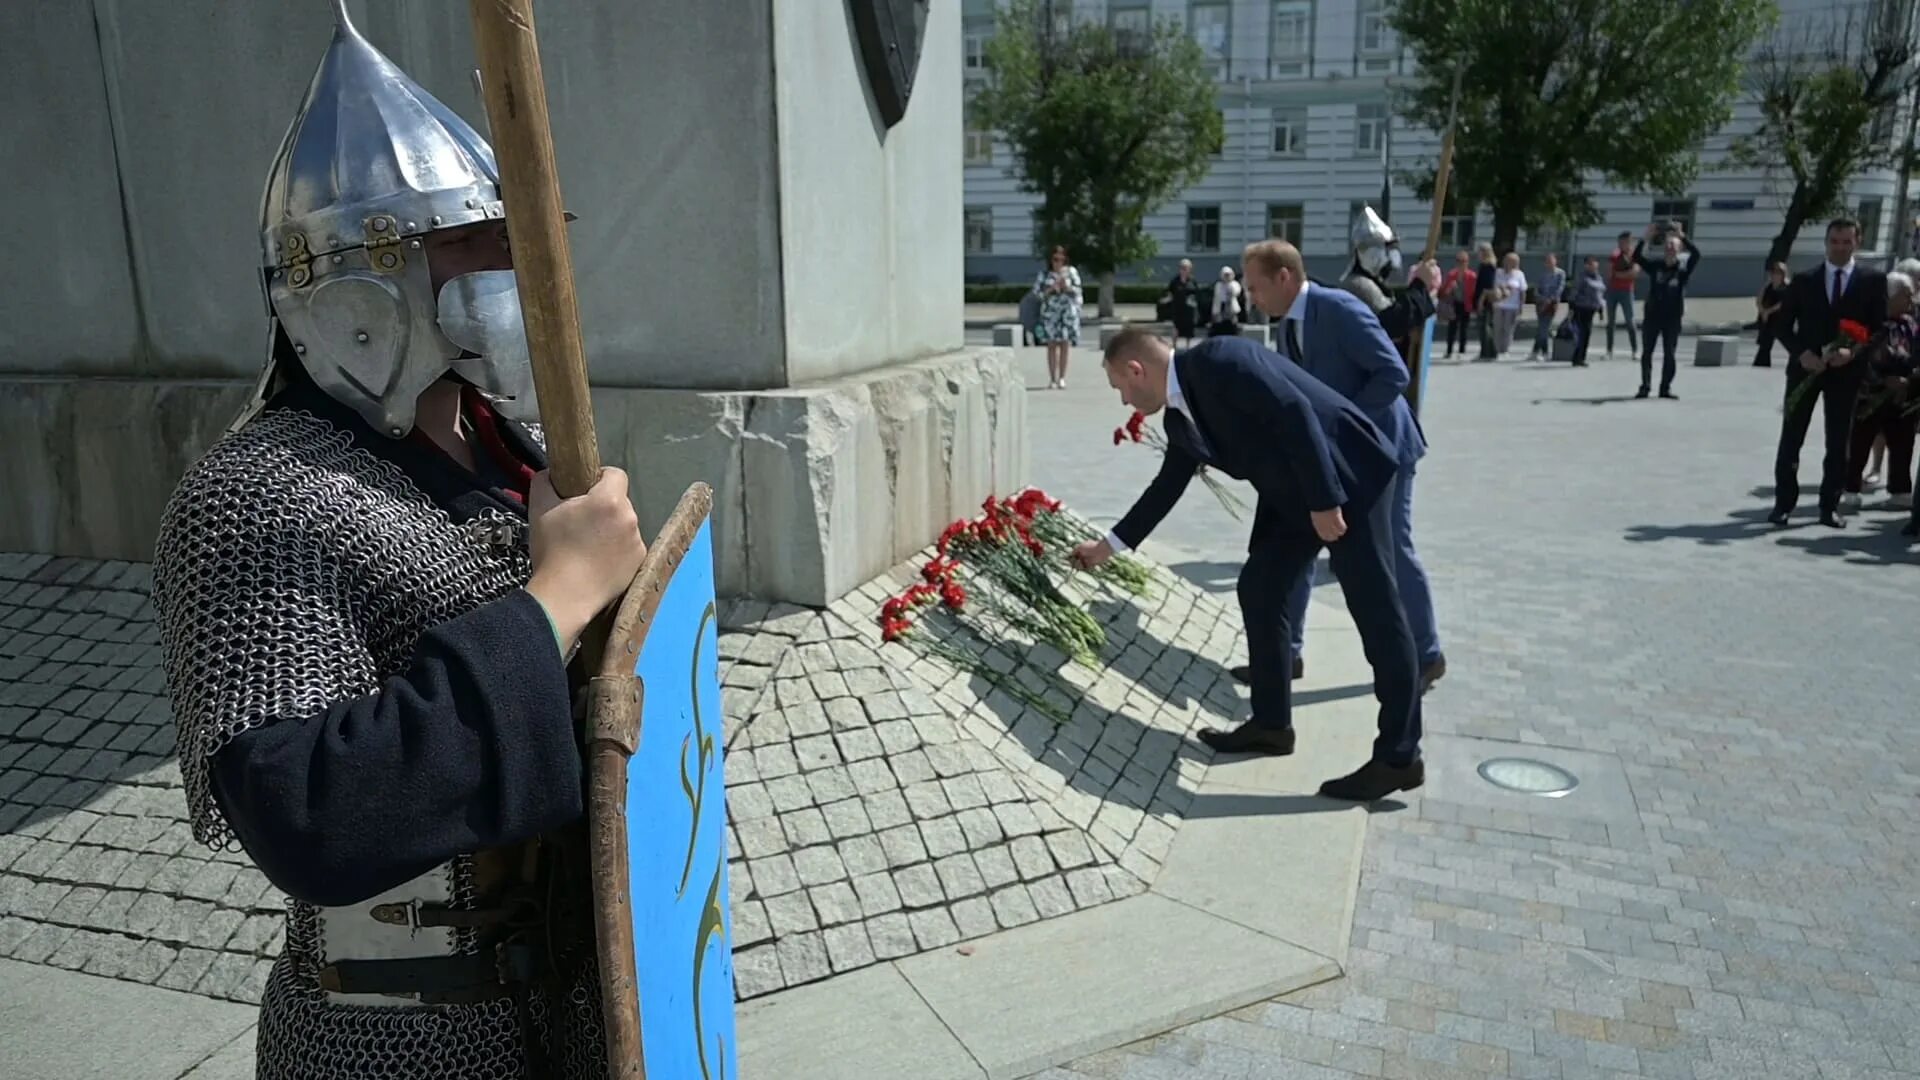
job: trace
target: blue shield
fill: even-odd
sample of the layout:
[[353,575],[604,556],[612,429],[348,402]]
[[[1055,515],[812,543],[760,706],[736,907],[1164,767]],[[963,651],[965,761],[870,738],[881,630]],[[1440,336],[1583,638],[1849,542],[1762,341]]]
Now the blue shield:
[[1416,389],[1411,403],[1415,416],[1419,414],[1426,399],[1436,321],[1435,317],[1429,316],[1424,323],[1413,358],[1412,381]]
[[637,748],[628,765],[626,787],[628,866],[635,965],[646,1076],[681,1080],[732,1080],[737,1077],[734,1014],[734,979],[729,922],[725,796],[722,759],[724,730],[718,674],[711,522],[703,520],[646,626],[634,667],[643,687]]

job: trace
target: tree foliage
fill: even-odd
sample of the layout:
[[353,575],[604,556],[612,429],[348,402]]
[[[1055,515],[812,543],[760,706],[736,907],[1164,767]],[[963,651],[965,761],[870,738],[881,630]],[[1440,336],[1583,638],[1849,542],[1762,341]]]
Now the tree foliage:
[[1762,47],[1754,59],[1753,76],[1759,98],[1761,121],[1758,127],[1733,142],[1729,164],[1761,170],[1792,181],[1780,228],[1771,245],[1767,263],[1788,259],[1800,229],[1811,221],[1843,213],[1847,184],[1864,169],[1895,164],[1902,153],[1894,134],[1893,114],[1920,77],[1914,4],[1909,0],[1881,3],[1862,16],[1850,8],[1842,19],[1822,26],[1803,27]]
[[[1729,119],[1745,56],[1778,15],[1774,0],[1588,0],[1577,3],[1520,3],[1513,0],[1399,0],[1390,19],[1419,66],[1417,80],[1396,102],[1404,118],[1435,131],[1446,128],[1455,68],[1462,70],[1458,128],[1448,201],[1488,205],[1494,217],[1494,246],[1509,251],[1521,228],[1583,228],[1602,221],[1589,183],[1596,176],[1614,185],[1658,192],[1683,192],[1699,172],[1698,147]],[[1422,197],[1432,197],[1433,168],[1407,176]]]
[[1036,244],[1043,250],[1058,242],[1068,247],[1076,264],[1102,279],[1101,313],[1111,314],[1114,271],[1151,257],[1158,248],[1143,226],[1147,215],[1186,186],[1202,179],[1223,143],[1224,126],[1216,100],[1217,86],[1196,43],[1170,20],[1143,34],[1054,18],[1047,0],[1013,0],[998,11],[994,34],[985,52],[990,77],[971,103],[979,123],[995,129],[1011,148],[1021,187],[1042,197],[1036,216]]

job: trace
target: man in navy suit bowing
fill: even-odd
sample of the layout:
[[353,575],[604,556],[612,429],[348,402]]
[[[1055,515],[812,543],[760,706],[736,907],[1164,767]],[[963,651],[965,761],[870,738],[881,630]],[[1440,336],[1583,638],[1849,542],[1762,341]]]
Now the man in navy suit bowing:
[[[1274,329],[1282,354],[1341,395],[1360,407],[1396,446],[1399,471],[1390,512],[1395,576],[1420,664],[1422,693],[1446,673],[1440,642],[1427,573],[1414,548],[1412,533],[1413,482],[1417,466],[1428,446],[1404,394],[1409,380],[1408,368],[1372,308],[1351,291],[1309,283],[1299,251],[1286,241],[1270,239],[1247,246],[1243,255],[1244,279],[1257,305],[1277,318]],[[1290,594],[1288,609],[1294,670],[1301,670],[1306,616],[1312,581],[1311,573]]]
[[1323,784],[1322,795],[1365,802],[1421,786],[1424,771],[1418,752],[1421,724],[1417,660],[1394,576],[1390,508],[1399,465],[1395,446],[1359,409],[1286,359],[1243,338],[1215,336],[1176,356],[1168,344],[1144,329],[1128,328],[1115,335],[1105,350],[1105,374],[1125,405],[1151,416],[1164,408],[1168,447],[1159,473],[1107,538],[1080,545],[1073,555],[1078,566],[1091,567],[1142,543],[1178,500],[1201,464],[1250,482],[1259,494],[1247,556],[1237,586],[1250,652],[1253,717],[1234,730],[1204,729],[1199,738],[1216,751],[1286,755],[1295,747],[1290,711],[1287,596],[1326,547],[1374,671],[1380,730],[1369,762],[1353,773]]

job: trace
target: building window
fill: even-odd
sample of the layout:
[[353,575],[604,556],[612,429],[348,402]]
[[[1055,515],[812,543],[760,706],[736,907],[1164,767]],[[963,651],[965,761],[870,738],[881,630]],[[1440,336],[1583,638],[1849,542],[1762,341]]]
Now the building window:
[[1357,7],[1357,50],[1361,56],[1390,55],[1397,51],[1398,45],[1396,37],[1388,20],[1388,0],[1359,0]]
[[988,165],[992,163],[993,151],[993,136],[991,131],[979,125],[973,109],[967,108],[964,135],[964,165]]
[[1143,3],[1122,3],[1116,2],[1109,9],[1109,27],[1118,34],[1131,35],[1147,35],[1152,30],[1152,17],[1150,5]]
[[1895,104],[1887,104],[1876,111],[1872,120],[1868,137],[1869,144],[1875,147],[1888,147],[1895,143],[1896,109]]
[[1275,0],[1273,5],[1268,70],[1268,78],[1286,78],[1303,77],[1309,74],[1312,60],[1313,0]]
[[1072,23],[1072,7],[1071,0],[1049,0],[1047,10],[1051,15],[1051,31],[1056,36],[1065,36],[1070,32]]
[[986,47],[991,34],[990,26],[971,22],[966,26],[963,38],[963,67],[967,75],[982,75],[987,71]]
[[1229,3],[1195,3],[1190,9],[1189,20],[1190,32],[1201,50],[1215,78],[1223,79],[1229,74],[1230,46],[1230,21],[1231,9]]
[[1882,226],[1884,198],[1864,198],[1859,204],[1856,217],[1860,224],[1860,238],[1859,245],[1863,250],[1877,251],[1882,249]]
[[1219,252],[1221,243],[1221,208],[1217,205],[1188,205],[1187,210],[1187,248],[1189,252],[1198,253]]
[[993,213],[991,207],[967,207],[964,212],[965,232],[965,254],[991,255],[993,244]]
[[1299,203],[1268,203],[1266,209],[1266,233],[1268,238],[1286,240],[1297,248],[1302,244],[1304,231],[1304,206]]
[[1221,122],[1221,135],[1219,143],[1212,149],[1212,156],[1217,159],[1225,157],[1228,142],[1232,137],[1234,126],[1230,124],[1225,109],[1218,110]]
[[1358,105],[1355,134],[1355,147],[1357,155],[1378,155],[1384,153],[1388,120],[1387,108],[1384,103],[1368,103]]
[[1475,207],[1462,206],[1450,199],[1447,211],[1441,218],[1440,238],[1436,246],[1463,250],[1472,248],[1475,234]]
[[1305,155],[1306,148],[1307,110],[1303,107],[1276,108],[1272,112],[1271,152],[1275,156],[1293,157]]
[[1670,220],[1680,223],[1689,239],[1695,236],[1695,201],[1691,199],[1657,199],[1652,202],[1652,220],[1657,223]]

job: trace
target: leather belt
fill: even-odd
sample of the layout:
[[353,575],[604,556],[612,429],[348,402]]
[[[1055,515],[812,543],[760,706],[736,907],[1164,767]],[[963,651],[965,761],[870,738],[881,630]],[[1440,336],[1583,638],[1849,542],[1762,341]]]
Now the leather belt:
[[475,954],[400,959],[340,960],[319,969],[318,984],[330,992],[418,998],[423,1004],[467,1003],[513,995],[530,983],[538,969],[538,953],[532,945],[509,942]]

